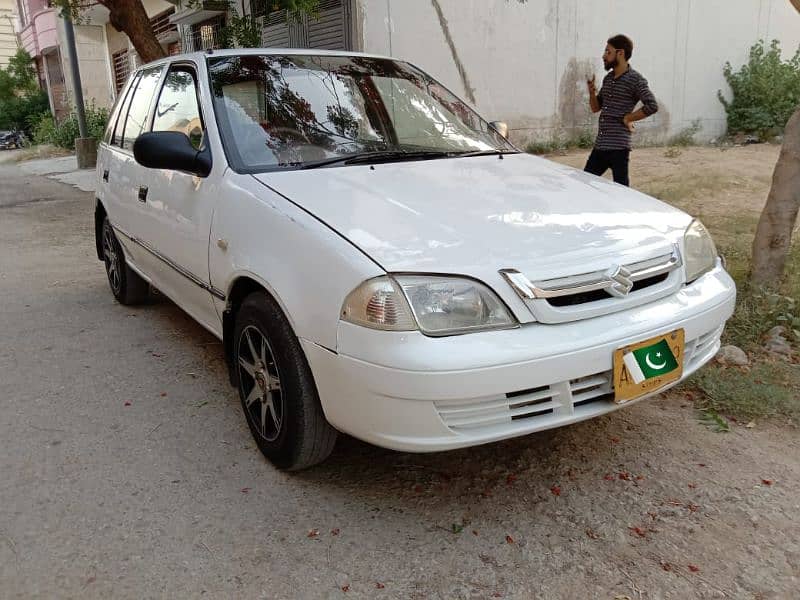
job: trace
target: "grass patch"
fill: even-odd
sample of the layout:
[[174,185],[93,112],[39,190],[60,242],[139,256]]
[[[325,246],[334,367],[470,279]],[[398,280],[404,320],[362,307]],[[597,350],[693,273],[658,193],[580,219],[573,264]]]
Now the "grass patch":
[[73,154],[73,151],[62,148],[49,144],[42,144],[25,148],[16,153],[13,157],[14,162],[21,162],[36,159],[43,159],[61,157]]
[[696,402],[701,410],[735,417],[744,420],[768,417],[787,417],[796,422],[800,422],[800,366],[780,361],[767,361],[757,363],[748,369],[724,367],[712,363],[699,371],[684,385],[701,393],[701,397]]
[[727,324],[722,337],[722,345],[733,344],[745,350],[754,363],[746,368],[726,367],[713,363],[706,366],[689,379],[682,387],[698,393],[697,406],[703,411],[731,416],[744,420],[768,417],[788,418],[795,423],[800,423],[800,365],[769,355],[763,348],[764,334],[777,325],[783,325],[786,329],[785,337],[797,352],[800,348],[800,241],[795,241],[787,261],[786,275],[779,290],[771,291],[755,288],[748,283],[751,259],[751,248],[758,216],[716,217],[704,221],[717,241],[719,250],[726,258],[728,271],[737,283],[737,304],[734,314]]
[[639,186],[642,192],[684,209],[689,201],[712,193],[717,194],[722,191],[738,187],[731,179],[730,174],[718,172],[697,174],[682,174],[647,182]]
[[535,140],[528,143],[525,148],[525,151],[531,154],[542,155],[566,152],[573,149],[589,149],[593,147],[595,141],[591,130],[586,129],[570,136],[555,135],[548,140]]

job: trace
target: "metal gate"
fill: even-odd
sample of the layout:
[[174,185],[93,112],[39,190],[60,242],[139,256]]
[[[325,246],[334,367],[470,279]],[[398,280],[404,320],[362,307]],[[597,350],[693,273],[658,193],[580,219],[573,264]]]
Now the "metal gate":
[[265,16],[262,34],[262,43],[264,47],[304,48],[336,50],[352,50],[351,24],[352,20],[351,0],[321,0],[317,18],[304,15],[297,19],[288,18],[287,10],[275,11]]

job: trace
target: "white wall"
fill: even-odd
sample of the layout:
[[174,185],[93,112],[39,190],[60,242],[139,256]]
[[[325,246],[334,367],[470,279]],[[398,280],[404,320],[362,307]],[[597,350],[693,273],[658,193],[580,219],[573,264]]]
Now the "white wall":
[[[93,105],[98,108],[109,108],[113,103],[112,89],[110,83],[107,59],[107,51],[105,39],[104,26],[96,25],[73,25],[85,107]],[[62,47],[62,66],[66,87],[66,91],[70,99],[70,104],[74,107],[72,77],[66,49]],[[63,43],[65,37],[63,19],[58,19],[59,40]]]
[[[725,115],[716,91],[729,92],[721,71],[726,60],[737,67],[745,61],[750,47],[758,38],[780,39],[786,58],[800,45],[800,17],[787,0],[645,0],[528,0],[525,4],[514,0],[358,0],[363,51],[395,56],[417,64],[468,101],[472,95],[476,107],[486,118],[507,120],[517,142],[575,133],[594,127],[597,118],[588,113],[585,79],[593,71],[599,80],[603,77],[601,56],[607,37],[623,32],[634,40],[635,48],[631,64],[646,77],[661,106],[659,114],[639,124],[638,142],[659,141],[688,127],[696,118],[701,121],[700,139],[709,139],[725,132]],[[459,71],[435,7],[437,1],[463,71]]]

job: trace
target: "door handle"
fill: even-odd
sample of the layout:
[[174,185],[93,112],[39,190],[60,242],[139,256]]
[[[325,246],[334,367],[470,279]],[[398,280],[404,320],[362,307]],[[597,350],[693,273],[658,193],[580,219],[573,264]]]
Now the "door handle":
[[144,202],[146,202],[148,192],[148,188],[145,186],[140,186],[138,193],[138,197],[139,201]]
[[102,177],[103,181],[108,182],[109,176],[109,169],[108,171],[107,169],[103,171],[103,175]]

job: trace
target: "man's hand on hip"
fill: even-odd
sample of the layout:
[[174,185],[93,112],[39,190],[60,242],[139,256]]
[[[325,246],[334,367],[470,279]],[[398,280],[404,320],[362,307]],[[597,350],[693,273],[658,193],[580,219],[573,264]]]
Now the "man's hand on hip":
[[628,112],[623,118],[623,122],[627,128],[630,132],[634,132],[635,128],[633,114]]

